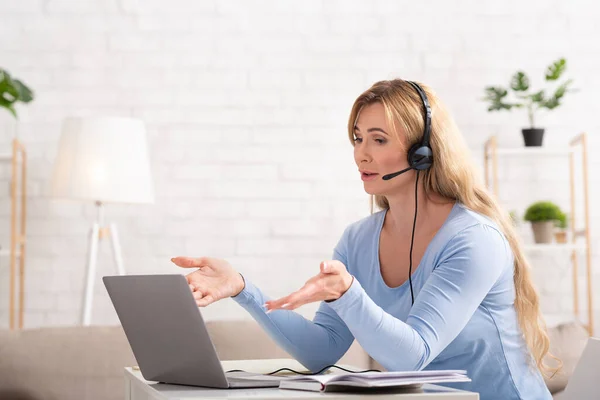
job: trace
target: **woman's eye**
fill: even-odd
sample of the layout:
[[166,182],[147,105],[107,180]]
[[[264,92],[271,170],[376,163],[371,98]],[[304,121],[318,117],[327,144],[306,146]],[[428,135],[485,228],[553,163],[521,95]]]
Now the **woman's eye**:
[[[377,138],[378,139],[374,139],[374,141],[380,144],[384,144],[386,141],[385,139],[381,139]],[[354,137],[353,140],[355,142],[361,143],[362,142],[362,138],[356,137]]]

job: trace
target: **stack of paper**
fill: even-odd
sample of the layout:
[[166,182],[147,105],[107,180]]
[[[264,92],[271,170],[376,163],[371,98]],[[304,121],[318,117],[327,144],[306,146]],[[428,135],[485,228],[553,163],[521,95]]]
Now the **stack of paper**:
[[387,388],[396,387],[415,388],[427,383],[470,382],[465,370],[430,370],[428,371],[385,372],[347,373],[342,374],[320,375],[303,375],[288,377],[280,382],[280,389],[291,389],[317,391],[324,391],[350,387],[367,388]]

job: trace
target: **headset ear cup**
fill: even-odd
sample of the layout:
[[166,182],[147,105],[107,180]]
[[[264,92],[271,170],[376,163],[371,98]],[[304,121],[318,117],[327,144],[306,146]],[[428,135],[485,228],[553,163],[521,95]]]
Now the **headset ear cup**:
[[415,165],[418,161],[418,159],[415,159],[415,154],[416,150],[420,147],[420,143],[414,143],[410,148],[407,154],[407,155],[409,166],[414,167]]
[[430,168],[433,162],[432,151],[429,146],[422,146],[419,142],[410,148],[408,154],[408,161],[410,166],[418,170],[425,170]]

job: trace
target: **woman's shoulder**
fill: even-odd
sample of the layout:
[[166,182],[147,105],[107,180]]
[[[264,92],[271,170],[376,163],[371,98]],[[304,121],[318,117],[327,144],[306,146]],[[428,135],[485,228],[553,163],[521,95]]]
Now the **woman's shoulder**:
[[464,204],[457,202],[449,218],[449,224],[451,227],[451,233],[457,234],[473,232],[470,234],[476,234],[483,230],[490,230],[498,232],[500,236],[504,237],[502,230],[496,221],[485,215],[469,208]]
[[[366,255],[375,248],[375,239],[382,224],[382,219],[385,215],[383,210],[369,215],[347,225],[342,234],[334,250],[340,256],[347,257],[345,259],[357,257],[359,254]],[[361,246],[355,246],[358,242]]]
[[346,226],[344,231],[344,235],[348,238],[356,238],[362,235],[367,235],[371,236],[377,232],[381,228],[382,220],[385,216],[386,209],[376,212],[353,222]]
[[511,252],[509,243],[503,231],[500,227],[498,223],[489,217],[473,210],[461,203],[457,203],[448,219],[444,225],[437,244],[438,252],[454,254],[458,249],[473,248],[477,248],[496,249],[507,255]]

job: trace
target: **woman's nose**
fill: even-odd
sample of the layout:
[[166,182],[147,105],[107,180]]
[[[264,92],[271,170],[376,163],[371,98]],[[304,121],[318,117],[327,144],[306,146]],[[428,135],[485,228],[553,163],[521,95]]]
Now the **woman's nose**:
[[362,145],[355,147],[355,158],[356,162],[368,162],[372,160],[372,158],[369,150],[366,146]]

